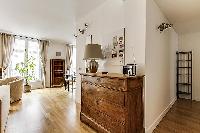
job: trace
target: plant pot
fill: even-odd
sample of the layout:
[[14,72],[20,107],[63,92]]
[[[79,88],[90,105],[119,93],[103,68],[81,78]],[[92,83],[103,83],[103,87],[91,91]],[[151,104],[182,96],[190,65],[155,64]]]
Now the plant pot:
[[24,92],[26,92],[24,93],[31,92],[31,86],[29,85],[24,85]]

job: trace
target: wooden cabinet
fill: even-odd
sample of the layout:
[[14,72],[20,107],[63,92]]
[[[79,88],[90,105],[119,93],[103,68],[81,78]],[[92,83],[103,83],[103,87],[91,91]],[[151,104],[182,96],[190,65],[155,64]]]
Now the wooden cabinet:
[[137,77],[130,77],[118,74],[108,74],[104,75],[100,74],[82,74],[81,91],[81,110],[80,117],[81,121],[90,126],[98,132],[103,133],[111,132],[112,133],[140,133],[144,132],[143,123],[144,112],[143,109],[143,76]]
[[65,72],[65,60],[61,59],[51,59],[50,62],[50,87],[59,87],[63,86],[63,79]]

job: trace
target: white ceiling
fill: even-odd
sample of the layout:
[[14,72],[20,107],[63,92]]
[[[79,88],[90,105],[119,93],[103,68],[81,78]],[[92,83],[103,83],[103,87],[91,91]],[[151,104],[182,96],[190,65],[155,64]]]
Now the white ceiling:
[[0,31],[5,32],[33,37],[43,39],[50,39],[58,41],[64,43],[62,42],[74,43],[75,39],[73,35],[75,34],[75,28],[76,22],[75,24],[76,19],[86,14],[92,10],[105,1],[106,0],[0,0]]
[[77,4],[76,2],[76,10],[77,8],[76,14],[77,20],[81,17],[85,15],[89,12],[96,8],[101,4],[105,2],[107,0],[76,0]]
[[32,37],[36,37],[42,39],[51,39],[56,40],[62,42],[66,42],[73,43],[74,39],[73,35],[75,31],[75,8],[74,0],[0,0],[0,30],[6,32],[17,34],[24,35]]
[[180,33],[197,32],[200,31],[200,0],[155,0],[158,5],[160,8],[164,13],[170,22],[174,24],[176,30],[179,34]]
[[[107,0],[0,0],[0,31],[12,33],[22,35],[44,39],[49,39],[56,40],[62,42],[66,42],[72,43],[76,40],[73,35],[75,32],[75,21],[79,18],[83,16],[94,9],[101,4]],[[177,32],[181,33],[192,32],[200,31],[200,0],[155,0],[161,9],[167,17],[171,23],[173,23]]]

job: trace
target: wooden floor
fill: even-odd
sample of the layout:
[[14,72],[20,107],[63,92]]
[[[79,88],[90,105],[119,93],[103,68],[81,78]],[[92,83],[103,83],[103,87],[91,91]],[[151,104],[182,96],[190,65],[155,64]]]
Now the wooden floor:
[[[80,105],[75,105],[75,94],[69,93],[63,89],[58,88],[56,89],[49,89],[35,90],[30,93],[24,94],[22,101],[16,103],[11,106],[11,110],[8,121],[6,133],[96,133],[92,129],[80,122],[79,115],[80,109]],[[154,133],[200,133],[200,102],[191,101],[182,99],[177,101],[171,109],[163,119],[154,131]]]
[[154,133],[200,133],[200,102],[198,102],[187,100],[180,99],[175,103],[171,109],[163,119],[154,131]]
[[30,93],[27,93],[23,95],[23,100],[19,102],[12,105],[11,107],[11,111],[9,117],[7,126],[6,133],[94,133],[94,131],[82,123],[80,121],[79,117],[80,109],[80,105],[76,105],[75,103],[75,99],[74,94],[70,93],[69,93],[63,89],[44,89],[42,90],[35,90]]

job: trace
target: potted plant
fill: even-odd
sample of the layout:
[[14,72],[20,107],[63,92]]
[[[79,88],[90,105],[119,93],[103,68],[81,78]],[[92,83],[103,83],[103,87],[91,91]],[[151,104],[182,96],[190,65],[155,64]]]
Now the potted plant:
[[31,86],[29,84],[31,80],[35,79],[34,72],[36,64],[35,66],[34,62],[35,58],[31,56],[29,59],[26,55],[26,57],[27,57],[24,62],[23,62],[16,64],[15,70],[18,71],[21,76],[25,79],[24,92],[31,92]]

